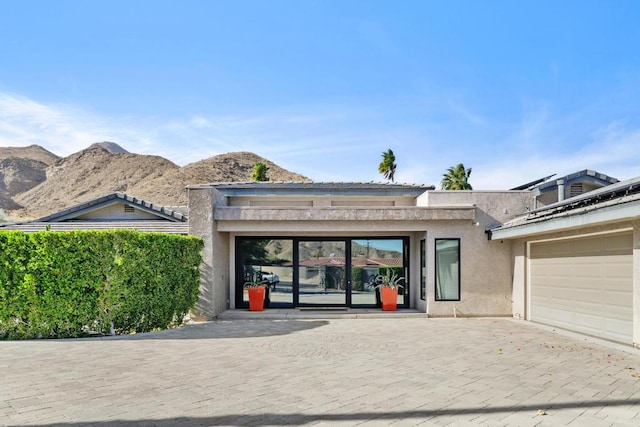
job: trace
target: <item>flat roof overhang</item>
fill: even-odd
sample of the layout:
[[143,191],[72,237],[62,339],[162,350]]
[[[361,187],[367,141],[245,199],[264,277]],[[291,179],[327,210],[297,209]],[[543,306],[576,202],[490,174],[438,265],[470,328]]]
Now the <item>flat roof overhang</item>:
[[475,207],[471,206],[458,207],[404,207],[374,208],[364,207],[360,208],[328,207],[214,207],[214,219],[217,223],[217,230],[229,232],[238,231],[303,231],[311,229],[325,231],[347,231],[384,230],[410,231],[425,230],[425,221],[465,221],[472,222],[475,218]]
[[640,200],[634,197],[629,197],[630,201],[626,202],[623,198],[611,205],[600,207],[596,205],[578,209],[555,215],[550,218],[543,218],[522,223],[499,228],[487,231],[489,240],[514,239],[547,233],[562,231],[619,222],[634,220],[640,218]]

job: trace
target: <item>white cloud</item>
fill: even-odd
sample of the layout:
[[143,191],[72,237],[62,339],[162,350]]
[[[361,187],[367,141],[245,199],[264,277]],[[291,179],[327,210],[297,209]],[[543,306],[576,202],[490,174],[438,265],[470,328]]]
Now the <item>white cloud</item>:
[[[300,173],[318,181],[383,181],[377,170],[381,153],[390,147],[395,151],[397,162],[396,181],[439,186],[442,175],[448,167],[460,162],[473,169],[471,182],[475,189],[508,189],[553,173],[562,175],[588,168],[622,179],[639,175],[640,130],[617,120],[595,127],[580,111],[566,117],[554,117],[545,102],[531,103],[523,111],[521,119],[509,125],[469,113],[472,109],[456,103],[459,120],[441,126],[401,120],[403,113],[389,117],[369,107],[320,106],[300,107],[255,114],[231,115],[194,114],[169,120],[155,117],[114,117],[71,105],[42,103],[22,96],[0,93],[0,146],[22,146],[38,144],[59,155],[66,156],[99,141],[113,141],[133,152],[159,155],[181,165],[223,153],[235,151],[251,151],[268,159],[287,169]],[[464,128],[463,123],[469,124],[471,130]]]
[[85,148],[95,142],[110,141],[122,144],[126,148],[132,151],[132,147],[143,152],[150,148],[152,142],[147,135],[140,134],[127,124],[125,119],[114,120],[99,116],[84,109],[64,104],[44,104],[22,96],[0,93],[0,146],[25,146],[33,144],[41,145],[58,155],[66,156]]

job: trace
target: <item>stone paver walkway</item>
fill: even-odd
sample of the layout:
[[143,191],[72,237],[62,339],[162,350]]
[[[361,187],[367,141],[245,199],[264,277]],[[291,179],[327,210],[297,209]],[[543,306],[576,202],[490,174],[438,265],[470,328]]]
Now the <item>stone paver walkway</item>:
[[190,426],[207,425],[251,426],[296,425],[349,426],[442,426],[475,425],[498,426],[640,426],[640,352],[603,346],[581,338],[568,337],[521,321],[506,319],[436,319],[390,318],[382,319],[284,320],[222,320],[155,333],[97,339],[0,342],[0,425]]

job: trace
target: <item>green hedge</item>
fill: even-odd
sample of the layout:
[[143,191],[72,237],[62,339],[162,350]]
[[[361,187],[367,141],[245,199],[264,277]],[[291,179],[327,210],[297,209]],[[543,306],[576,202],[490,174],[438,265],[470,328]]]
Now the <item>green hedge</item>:
[[155,233],[144,233],[128,230],[103,231],[41,232],[28,234],[17,231],[0,231],[0,339],[51,338],[78,337],[96,334],[143,332],[166,328],[180,323],[185,314],[194,306],[198,296],[202,240],[192,236],[180,236]]

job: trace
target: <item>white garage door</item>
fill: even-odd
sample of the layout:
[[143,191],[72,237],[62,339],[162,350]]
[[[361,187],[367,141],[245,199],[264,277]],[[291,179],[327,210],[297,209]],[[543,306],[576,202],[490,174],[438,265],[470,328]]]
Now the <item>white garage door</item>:
[[530,296],[530,320],[624,343],[632,343],[632,300],[632,234],[628,232],[545,242],[532,243],[530,247],[530,268],[529,272]]

